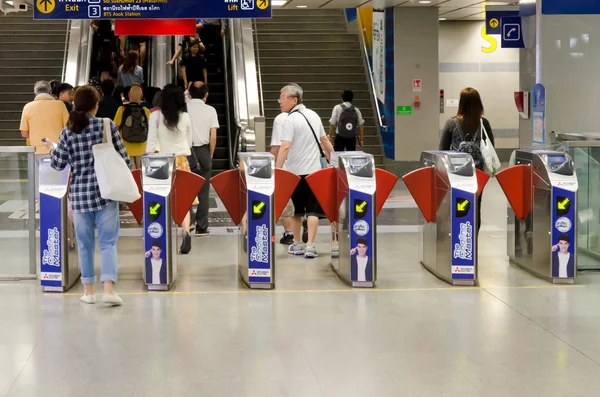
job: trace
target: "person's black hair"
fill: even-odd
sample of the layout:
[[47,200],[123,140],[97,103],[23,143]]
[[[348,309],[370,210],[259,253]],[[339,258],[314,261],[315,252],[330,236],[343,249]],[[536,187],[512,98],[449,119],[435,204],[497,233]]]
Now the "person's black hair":
[[342,98],[343,102],[352,102],[354,98],[354,95],[352,91],[350,90],[344,90],[342,94]]
[[559,235],[557,242],[563,241],[569,244],[571,243],[569,235],[565,234],[560,234],[562,235]]
[[60,94],[66,91],[73,90],[73,86],[67,83],[60,83],[56,88],[56,95],[59,96],[60,96]]
[[155,94],[161,91],[161,89],[157,87],[147,87],[144,91],[144,96],[145,102],[150,103],[155,106],[154,102]]
[[206,84],[203,84],[199,87],[195,86],[195,84],[192,84],[189,89],[190,96],[194,99],[204,99],[208,93],[208,88]]
[[112,95],[114,99],[118,102],[122,104],[122,101],[121,94],[125,93],[124,92],[124,90],[122,86],[116,86],[114,90]]
[[163,249],[161,241],[157,239],[154,239],[151,243],[151,248],[154,247],[158,248],[162,250]]
[[176,128],[179,122],[180,112],[187,112],[187,106],[185,101],[184,92],[181,88],[170,83],[169,85],[165,86],[162,92],[161,99],[161,110],[164,117],[166,125],[171,128]]
[[60,83],[58,80],[50,80],[49,82],[51,89],[51,90],[50,94],[56,97],[57,96],[56,89]]
[[100,87],[104,96],[112,96],[114,91],[115,91],[115,84],[113,80],[111,79],[105,79],[100,83]]
[[75,92],[74,99],[74,110],[70,113],[69,118],[68,127],[71,132],[80,133],[89,125],[88,113],[96,108],[99,98],[99,94],[95,87],[87,85],[79,87]]
[[368,241],[366,238],[362,237],[358,237],[356,240],[356,243],[357,245],[360,244],[364,245],[368,247],[369,246]]
[[106,65],[110,65],[113,60],[113,46],[111,41],[107,39],[102,41],[98,50],[97,61],[102,64]]
[[157,108],[161,108],[162,107],[162,103],[161,99],[162,93],[160,90],[158,93],[157,91],[152,100],[152,105]]

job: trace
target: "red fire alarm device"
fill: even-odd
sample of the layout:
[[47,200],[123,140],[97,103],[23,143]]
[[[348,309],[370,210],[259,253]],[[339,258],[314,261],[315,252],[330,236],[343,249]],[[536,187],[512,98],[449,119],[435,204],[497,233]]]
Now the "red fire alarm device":
[[413,103],[414,108],[419,108],[421,103],[420,98],[419,96],[415,96],[414,99],[414,105]]
[[529,93],[526,91],[514,92],[514,98],[517,109],[520,115],[524,119],[529,119],[530,108]]

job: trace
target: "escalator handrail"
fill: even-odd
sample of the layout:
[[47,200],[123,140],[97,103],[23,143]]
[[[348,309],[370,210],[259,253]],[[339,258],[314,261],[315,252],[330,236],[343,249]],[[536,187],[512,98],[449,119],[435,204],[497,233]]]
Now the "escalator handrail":
[[66,70],[68,54],[69,41],[71,25],[72,21],[68,19],[66,26],[65,42],[63,56],[63,62],[61,76],[61,81],[65,81],[66,74]]
[[360,37],[362,46],[363,54],[366,64],[368,70],[369,80],[369,84],[372,96],[376,109],[377,119],[380,127],[383,131],[387,131],[387,127],[388,126],[384,125],[377,97],[377,92],[375,87],[374,78],[374,72],[370,60],[368,50],[366,44],[367,40],[366,35],[366,29],[363,27],[362,22],[360,15],[357,15],[356,19],[358,24],[358,28],[360,32]]
[[259,95],[260,101],[260,111],[262,116],[266,115],[265,114],[264,103],[263,92],[262,79],[262,75],[260,59],[260,53],[259,48],[258,33],[256,19],[253,19],[253,28],[255,41],[256,57],[257,70],[258,80]]

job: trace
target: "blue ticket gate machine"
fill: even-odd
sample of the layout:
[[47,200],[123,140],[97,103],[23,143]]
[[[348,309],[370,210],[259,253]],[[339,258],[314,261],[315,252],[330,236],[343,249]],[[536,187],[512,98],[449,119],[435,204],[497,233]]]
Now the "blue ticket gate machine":
[[507,244],[509,259],[515,264],[526,271],[555,283],[574,283],[576,275],[577,255],[577,200],[578,182],[572,158],[567,153],[547,150],[516,150],[513,154],[510,167],[496,174],[498,181],[510,204],[508,211]]
[[352,287],[365,288],[373,288],[377,279],[377,216],[398,179],[394,174],[375,168],[373,155],[362,152],[333,152],[330,161],[332,167],[318,171],[310,175],[306,179],[326,215],[332,223],[331,262],[332,267],[341,280]]
[[469,154],[446,151],[424,151],[421,157],[422,168],[405,175],[403,179],[420,209],[420,222],[422,229],[420,242],[421,260],[423,266],[437,276],[453,285],[472,286],[477,283],[477,237],[479,196],[490,176],[476,169],[472,158]]
[[240,275],[245,284],[254,289],[270,289],[275,287],[275,276],[276,258],[274,249],[275,233],[275,225],[301,178],[287,171],[275,168],[275,157],[269,153],[239,153],[239,160],[240,168],[223,172],[211,178],[211,183],[227,210],[232,219],[233,223],[240,226],[238,246],[238,266]]
[[172,287],[177,277],[177,268],[178,238],[177,227],[173,220],[172,214],[174,210],[173,206],[175,202],[172,197],[175,174],[175,159],[174,155],[152,154],[142,156],[142,169],[143,211],[144,247],[144,267],[143,276],[148,290],[166,291]]
[[80,276],[80,271],[77,246],[74,230],[72,217],[69,212],[67,193],[70,170],[68,166],[62,171],[56,171],[51,167],[50,158],[46,157],[40,159],[39,165],[40,217],[40,275],[41,285],[45,292],[65,292],[75,284]]

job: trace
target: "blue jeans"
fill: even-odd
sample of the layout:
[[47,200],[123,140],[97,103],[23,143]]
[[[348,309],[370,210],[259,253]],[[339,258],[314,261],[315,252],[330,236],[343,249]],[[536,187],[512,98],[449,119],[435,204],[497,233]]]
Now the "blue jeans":
[[119,203],[112,200],[108,206],[99,211],[73,214],[76,238],[78,244],[79,256],[81,271],[81,280],[83,284],[91,284],[96,282],[94,263],[95,243],[95,225],[98,230],[98,237],[101,255],[101,282],[110,281],[116,284],[118,271],[117,256],[117,249],[116,245],[118,238],[120,226],[119,215]]

